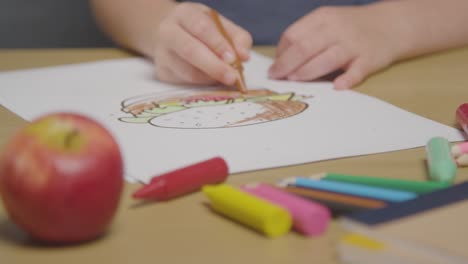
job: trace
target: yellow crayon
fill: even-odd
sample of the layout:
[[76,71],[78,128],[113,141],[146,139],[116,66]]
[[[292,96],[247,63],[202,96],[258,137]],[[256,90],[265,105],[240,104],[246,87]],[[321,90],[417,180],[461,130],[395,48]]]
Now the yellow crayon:
[[201,189],[208,197],[210,199],[212,208],[216,211],[224,215],[263,233],[270,237],[277,237],[285,234],[291,229],[292,223],[292,218],[288,212],[281,207],[225,184],[220,184],[218,185],[211,185],[205,186]]

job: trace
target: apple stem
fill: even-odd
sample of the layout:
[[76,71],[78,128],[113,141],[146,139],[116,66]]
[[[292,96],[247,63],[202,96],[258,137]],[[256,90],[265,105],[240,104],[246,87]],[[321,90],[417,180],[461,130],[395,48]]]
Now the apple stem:
[[65,138],[64,140],[64,144],[66,148],[69,148],[71,144],[73,139],[78,135],[79,131],[77,129],[73,129],[70,133],[67,133]]

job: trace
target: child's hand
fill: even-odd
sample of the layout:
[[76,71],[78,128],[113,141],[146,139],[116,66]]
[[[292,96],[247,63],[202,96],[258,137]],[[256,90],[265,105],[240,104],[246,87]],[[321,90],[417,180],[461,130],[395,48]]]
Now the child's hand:
[[171,12],[166,16],[157,29],[155,39],[154,59],[157,79],[172,83],[211,84],[218,82],[228,85],[234,85],[236,78],[236,71],[229,65],[235,61],[235,49],[243,61],[249,59],[249,51],[252,45],[252,39],[249,33],[232,22],[221,16],[220,17],[227,32],[231,37],[235,47],[232,47],[219,31],[210,15],[210,9],[205,5],[194,3],[182,3],[174,7]]
[[328,7],[320,8],[305,16],[290,26],[284,33],[279,42],[275,61],[269,72],[271,78],[305,81],[313,80],[338,70],[344,70],[334,81],[335,87],[340,90],[350,88],[361,82],[368,75],[387,66],[396,60],[400,49],[399,44],[403,42],[394,33],[393,27],[399,21],[392,21],[368,6],[359,7]]

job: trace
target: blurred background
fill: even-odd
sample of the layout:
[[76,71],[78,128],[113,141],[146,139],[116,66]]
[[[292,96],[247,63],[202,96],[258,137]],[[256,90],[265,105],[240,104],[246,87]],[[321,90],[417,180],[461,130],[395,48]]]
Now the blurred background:
[[87,0],[0,0],[0,48],[56,48],[61,47],[65,48],[80,47],[100,47],[113,46],[111,40],[104,35],[98,28],[95,23]]

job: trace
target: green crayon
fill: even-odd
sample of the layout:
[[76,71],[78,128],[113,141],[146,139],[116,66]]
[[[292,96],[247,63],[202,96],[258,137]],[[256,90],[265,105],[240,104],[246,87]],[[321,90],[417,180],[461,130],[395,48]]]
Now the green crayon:
[[406,180],[400,179],[379,177],[365,176],[361,176],[347,175],[335,173],[326,173],[320,178],[326,180],[359,184],[392,189],[412,192],[417,194],[421,194],[428,193],[445,188],[450,186],[450,183],[444,182],[424,181]]

